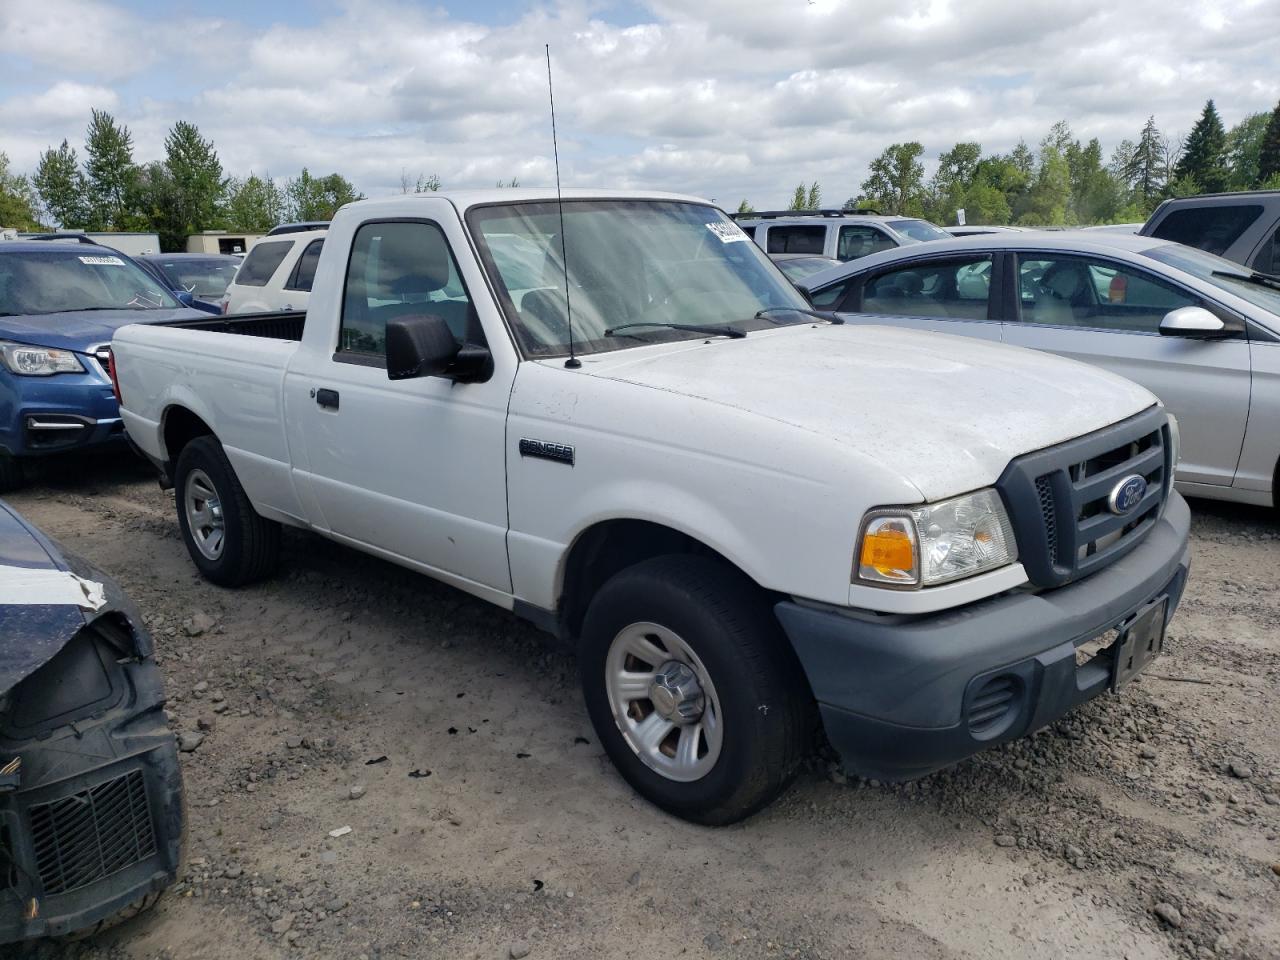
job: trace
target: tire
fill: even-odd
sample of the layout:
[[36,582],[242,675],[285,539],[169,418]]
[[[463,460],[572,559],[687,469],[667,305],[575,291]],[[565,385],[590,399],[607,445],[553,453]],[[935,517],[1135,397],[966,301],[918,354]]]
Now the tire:
[[[184,447],[178,458],[175,474],[175,499],[182,536],[193,561],[206,579],[223,586],[234,587],[256,582],[272,575],[277,568],[280,549],[280,524],[262,517],[254,510],[220,444],[214,437],[206,435],[194,439]],[[188,497],[198,490],[213,495],[203,501],[209,525],[204,524],[187,509]],[[215,550],[213,542],[213,530],[221,530],[221,537]]]
[[[727,825],[756,813],[785,790],[796,773],[813,735],[815,707],[804,675],[761,590],[723,561],[688,554],[653,558],[617,573],[592,599],[583,624],[579,662],[586,705],[597,734],[622,777],[650,802],[680,818],[706,825]],[[699,684],[678,686],[679,697],[701,691],[700,733],[694,734],[687,716],[665,735],[661,733],[672,715],[672,698],[649,686],[662,702],[638,694],[645,673],[682,680],[683,670],[635,659],[633,648],[687,663]],[[681,702],[696,709],[697,697]]]
[[18,459],[5,452],[0,451],[0,493],[16,490],[25,485],[26,481],[25,471],[22,462]]

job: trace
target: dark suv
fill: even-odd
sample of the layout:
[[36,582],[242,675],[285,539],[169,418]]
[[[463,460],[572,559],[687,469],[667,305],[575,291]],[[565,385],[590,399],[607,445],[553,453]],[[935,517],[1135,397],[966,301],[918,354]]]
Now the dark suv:
[[1140,230],[1139,234],[1192,246],[1242,264],[1260,273],[1280,274],[1280,191],[1250,191],[1235,193],[1210,194],[1166,200],[1158,207]]

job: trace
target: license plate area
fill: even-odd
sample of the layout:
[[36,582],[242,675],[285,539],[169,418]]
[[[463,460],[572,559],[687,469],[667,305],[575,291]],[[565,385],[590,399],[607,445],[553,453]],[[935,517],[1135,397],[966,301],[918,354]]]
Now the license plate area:
[[1161,597],[1138,611],[1129,623],[1123,625],[1115,642],[1111,648],[1111,690],[1118,690],[1128,683],[1162,652],[1164,639],[1168,597]]

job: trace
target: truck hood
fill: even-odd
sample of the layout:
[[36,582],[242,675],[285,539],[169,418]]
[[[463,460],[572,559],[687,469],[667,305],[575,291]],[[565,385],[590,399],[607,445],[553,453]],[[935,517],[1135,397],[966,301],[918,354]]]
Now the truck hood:
[[92,346],[110,341],[117,328],[130,324],[139,323],[145,324],[184,319],[208,319],[208,313],[184,307],[176,309],[77,311],[0,318],[0,338],[30,345],[65,349],[83,353]]
[[758,332],[738,340],[686,341],[661,348],[640,348],[584,358],[584,370],[594,375],[724,405],[820,435],[875,461],[916,487],[928,501],[991,485],[1014,457],[1080,436],[1134,415],[1158,402],[1145,388],[1101,369],[1037,351],[948,335],[879,326],[821,324]]

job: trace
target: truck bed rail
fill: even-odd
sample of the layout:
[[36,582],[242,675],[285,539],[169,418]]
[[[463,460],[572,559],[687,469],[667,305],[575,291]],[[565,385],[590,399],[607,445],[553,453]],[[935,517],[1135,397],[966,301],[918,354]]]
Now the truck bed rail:
[[297,341],[302,339],[306,315],[305,311],[273,311],[202,319],[169,321],[157,325],[264,338]]

